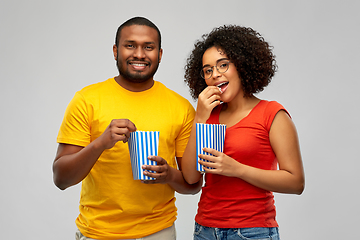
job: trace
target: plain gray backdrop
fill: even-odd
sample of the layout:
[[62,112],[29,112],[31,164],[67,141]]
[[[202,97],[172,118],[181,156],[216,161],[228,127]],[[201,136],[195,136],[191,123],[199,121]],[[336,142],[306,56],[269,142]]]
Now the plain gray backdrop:
[[[114,1],[39,1],[8,1],[0,0],[0,68],[1,90],[0,101],[1,110],[0,141],[1,154],[0,175],[0,239],[73,239],[76,228],[74,221],[78,214],[80,184],[60,192],[52,182],[52,164],[57,148],[56,138],[66,107],[76,91],[92,83],[103,81],[118,74],[112,51],[116,29],[124,21],[134,16],[145,16],[154,22],[162,32],[164,55],[155,79],[184,96],[196,107],[183,80],[185,62],[196,40],[213,28],[225,24],[236,24],[255,28],[273,46],[279,69],[272,82],[259,97],[280,102],[289,111],[298,130],[306,176],[306,187],[302,196],[275,194],[276,207],[282,240],[319,239],[355,239],[358,235],[360,209],[359,204],[359,122],[359,82],[358,67],[360,63],[359,1],[333,1],[329,0],[281,1],[193,1]],[[191,239],[199,195],[189,196],[177,194],[178,217],[176,224],[179,240]]]

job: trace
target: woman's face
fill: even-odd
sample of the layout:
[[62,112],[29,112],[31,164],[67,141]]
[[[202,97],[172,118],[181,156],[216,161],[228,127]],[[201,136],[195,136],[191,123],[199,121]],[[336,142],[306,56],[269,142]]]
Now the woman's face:
[[[205,76],[209,71],[212,72],[212,77],[205,79],[207,86],[216,86],[220,88],[222,92],[221,97],[221,101],[225,102],[229,102],[231,101],[240,94],[244,95],[243,94],[241,83],[237,70],[235,66],[232,62],[227,62],[229,60],[224,52],[220,49],[214,46],[206,50],[203,56],[202,60],[203,70],[205,67]],[[229,64],[227,71],[223,72],[226,68],[226,64]]]

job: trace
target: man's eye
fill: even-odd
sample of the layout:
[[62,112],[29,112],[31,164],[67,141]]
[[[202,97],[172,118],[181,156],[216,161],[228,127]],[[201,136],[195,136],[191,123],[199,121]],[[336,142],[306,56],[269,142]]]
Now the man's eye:
[[146,46],[145,49],[148,50],[153,50],[155,48],[152,46]]
[[131,44],[127,44],[126,46],[125,44],[126,48],[135,48],[135,46]]

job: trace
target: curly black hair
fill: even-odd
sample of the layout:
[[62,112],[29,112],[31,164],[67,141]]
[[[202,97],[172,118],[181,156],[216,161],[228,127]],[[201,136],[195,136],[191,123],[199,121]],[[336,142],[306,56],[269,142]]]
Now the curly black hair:
[[268,44],[260,34],[251,28],[234,25],[224,25],[214,29],[208,34],[202,35],[202,40],[197,40],[185,66],[185,83],[189,86],[191,95],[196,100],[201,92],[207,87],[205,80],[201,78],[200,73],[202,66],[202,57],[206,50],[214,46],[222,50],[226,55],[235,65],[240,78],[242,82],[242,86],[244,93],[244,97],[249,97],[256,93],[261,92],[269,84],[277,69],[275,56],[272,52],[273,47]]

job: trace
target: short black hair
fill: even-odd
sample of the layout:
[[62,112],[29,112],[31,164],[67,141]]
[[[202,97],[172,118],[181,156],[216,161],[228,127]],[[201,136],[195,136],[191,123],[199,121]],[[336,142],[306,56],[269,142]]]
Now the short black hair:
[[188,59],[185,68],[185,82],[190,89],[191,96],[196,100],[201,92],[207,87],[206,82],[201,78],[200,73],[202,66],[202,57],[206,50],[215,46],[225,53],[229,60],[234,63],[241,81],[245,97],[249,97],[256,93],[260,92],[269,84],[277,69],[275,56],[272,52],[272,46],[269,45],[260,34],[251,28],[234,25],[224,25],[214,29],[208,34],[204,34],[201,40],[196,41],[193,49]]
[[152,28],[156,30],[158,34],[159,45],[159,49],[161,49],[161,35],[160,31],[156,25],[152,22],[146,18],[142,17],[134,17],[121,24],[118,28],[116,34],[115,41],[115,45],[118,47],[121,31],[124,27],[135,25],[144,25]]

